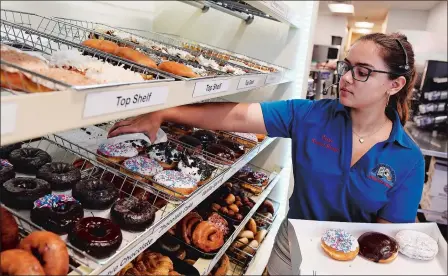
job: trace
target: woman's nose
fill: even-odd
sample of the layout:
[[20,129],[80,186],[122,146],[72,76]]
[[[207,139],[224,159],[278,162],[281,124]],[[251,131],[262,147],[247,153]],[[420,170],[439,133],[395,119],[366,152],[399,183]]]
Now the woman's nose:
[[353,82],[353,77],[351,72],[350,70],[346,72],[341,78],[343,80],[348,83],[352,84]]

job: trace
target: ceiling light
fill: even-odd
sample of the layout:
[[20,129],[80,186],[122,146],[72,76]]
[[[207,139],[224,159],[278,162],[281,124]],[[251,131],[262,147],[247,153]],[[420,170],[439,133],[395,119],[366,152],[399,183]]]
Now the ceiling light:
[[369,34],[373,31],[371,29],[361,28],[357,28],[359,29],[354,29],[353,32],[356,33],[365,34]]
[[355,22],[355,27],[360,28],[373,28],[374,24],[375,23],[370,22],[363,21],[359,22]]
[[328,4],[329,9],[334,13],[348,13],[353,14],[354,12],[354,7],[352,4],[336,3],[332,3]]

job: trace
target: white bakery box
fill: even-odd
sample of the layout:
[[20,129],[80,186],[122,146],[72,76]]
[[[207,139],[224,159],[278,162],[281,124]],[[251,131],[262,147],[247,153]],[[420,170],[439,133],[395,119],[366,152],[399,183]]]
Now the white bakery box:
[[[441,234],[439,229],[435,223],[390,224],[347,223],[299,220],[294,220],[290,219],[288,231],[293,275],[447,275],[447,243]],[[430,261],[422,261],[409,258],[399,253],[397,257],[393,262],[386,264],[369,261],[358,255],[353,261],[337,261],[331,258],[325,253],[321,247],[321,237],[325,231],[333,228],[340,228],[349,232],[357,238],[364,233],[369,231],[380,232],[393,237],[401,230],[416,230],[427,234],[437,241],[439,250],[435,258]]]

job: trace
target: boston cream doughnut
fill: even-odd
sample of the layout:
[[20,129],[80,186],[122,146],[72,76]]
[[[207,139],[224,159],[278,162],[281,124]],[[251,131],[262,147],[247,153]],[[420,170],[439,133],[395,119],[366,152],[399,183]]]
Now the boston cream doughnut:
[[194,73],[192,69],[187,66],[183,64],[172,61],[166,61],[159,64],[158,69],[167,72],[180,76],[192,78],[194,78],[198,77],[198,75]]
[[321,245],[324,251],[332,258],[336,260],[343,261],[348,261],[354,259],[358,254],[359,250],[359,246],[358,242],[354,236],[344,230],[340,229],[328,229],[323,235],[321,239]]
[[379,263],[389,263],[393,261],[397,257],[398,253],[398,243],[392,238],[384,234],[376,232],[368,232],[361,235],[358,239],[359,247],[359,251],[360,255],[369,260]]
[[402,230],[397,233],[395,237],[396,240],[399,245],[399,252],[408,257],[413,259],[424,260],[431,260],[437,255],[438,251],[438,246],[437,241],[428,235],[424,233],[412,230]]
[[157,66],[156,62],[143,53],[140,52],[136,50],[126,47],[119,47],[116,53],[116,55],[126,59],[130,60],[147,67],[153,68],[157,68]]

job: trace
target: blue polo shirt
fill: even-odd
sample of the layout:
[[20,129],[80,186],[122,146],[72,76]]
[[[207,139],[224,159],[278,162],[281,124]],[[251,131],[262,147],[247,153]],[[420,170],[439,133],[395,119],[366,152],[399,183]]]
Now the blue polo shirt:
[[295,181],[293,193],[289,201],[290,207],[288,218],[326,221],[357,222],[375,222],[377,217],[396,223],[415,222],[418,205],[420,201],[424,182],[424,161],[421,151],[406,133],[400,123],[398,113],[394,110],[388,110],[387,114],[394,124],[389,139],[375,145],[356,163],[350,168],[352,153],[352,124],[348,108],[346,108],[336,100],[321,100],[317,101],[301,100],[289,100],[261,104],[266,129],[271,137],[292,138],[292,148],[293,168]]

